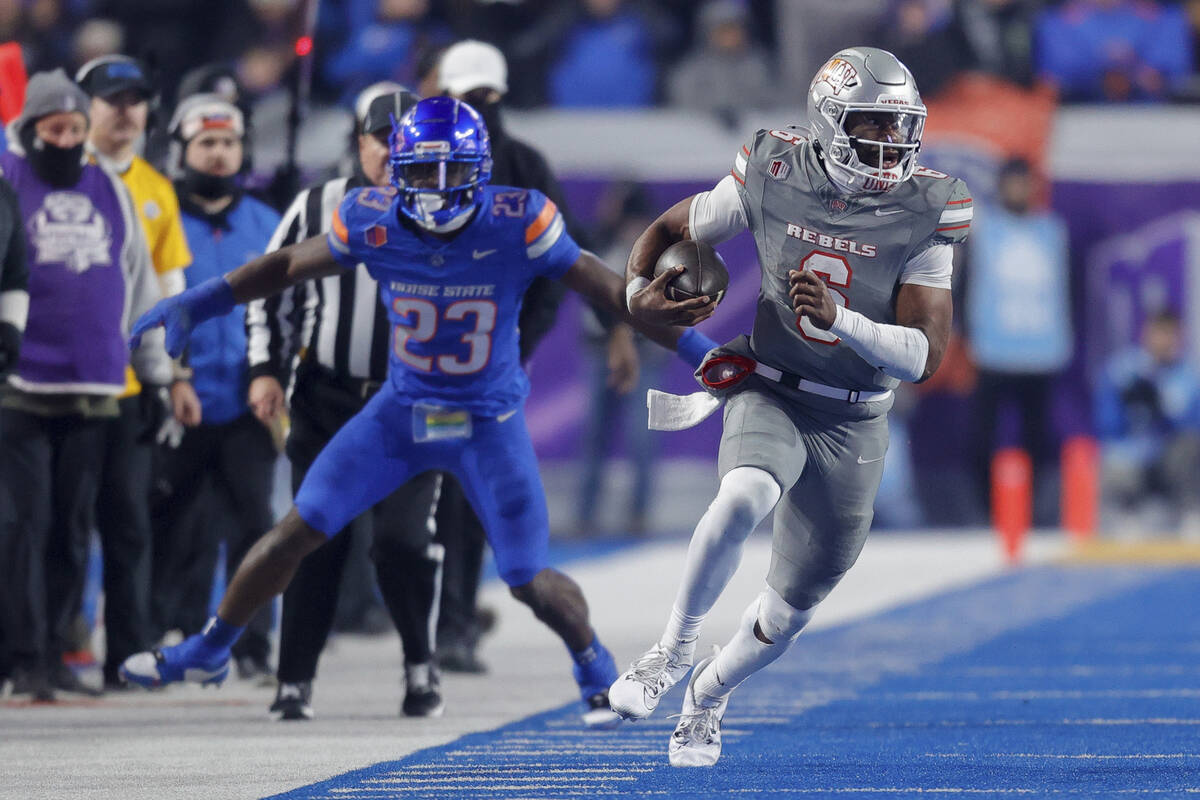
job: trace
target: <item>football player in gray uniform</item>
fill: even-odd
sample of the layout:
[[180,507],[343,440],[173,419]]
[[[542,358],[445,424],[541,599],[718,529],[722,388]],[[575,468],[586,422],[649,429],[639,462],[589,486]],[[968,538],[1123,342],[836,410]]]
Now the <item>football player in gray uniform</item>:
[[610,687],[610,701],[615,712],[632,719],[648,717],[667,690],[689,672],[701,623],[737,568],[746,536],[774,509],[772,559],[764,590],[749,604],[732,639],[695,667],[686,690],[682,715],[669,743],[670,762],[677,766],[711,765],[720,755],[720,723],[731,691],[750,675],[781,656],[810,619],[814,609],[855,562],[867,536],[887,445],[887,414],[898,382],[925,380],[938,368],[947,345],[951,322],[952,246],[965,238],[973,214],[964,182],[916,164],[926,113],[910,71],[888,51],[857,46],[837,53],[817,74],[808,93],[809,128],[760,131],[737,153],[733,170],[711,190],[680,201],[651,225],[637,241],[627,267],[627,299],[633,315],[648,322],[675,323],[659,289],[647,283],[659,254],[676,240],[691,239],[717,244],[748,228],[753,234],[762,271],[753,334],[711,351],[696,377],[709,392],[726,400],[719,458],[720,490],[693,533],[680,587],[662,638]]

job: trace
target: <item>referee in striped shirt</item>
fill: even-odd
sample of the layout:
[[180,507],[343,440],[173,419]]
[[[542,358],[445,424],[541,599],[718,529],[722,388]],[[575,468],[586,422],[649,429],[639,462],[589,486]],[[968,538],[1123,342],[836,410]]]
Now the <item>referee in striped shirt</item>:
[[[385,382],[391,329],[375,283],[362,264],[354,271],[297,285],[274,297],[252,302],[247,309],[250,408],[268,425],[283,412],[285,385],[290,390],[291,430],[287,443],[295,492],[316,456],[342,425],[358,412]],[[318,658],[332,627],[337,597],[352,537],[373,534],[371,553],[383,599],[400,635],[404,652],[406,689],[401,711],[408,716],[440,716],[444,707],[432,658],[443,548],[432,541],[435,511],[443,477],[430,471],[405,484],[305,559],[283,596],[277,696],[271,708],[283,719],[312,718],[311,694]],[[358,164],[352,177],[335,179],[301,192],[293,201],[267,249],[271,251],[327,232],[333,212],[349,189],[368,184],[388,185],[388,141],[393,116],[398,119],[419,98],[393,84],[367,88],[358,100]]]

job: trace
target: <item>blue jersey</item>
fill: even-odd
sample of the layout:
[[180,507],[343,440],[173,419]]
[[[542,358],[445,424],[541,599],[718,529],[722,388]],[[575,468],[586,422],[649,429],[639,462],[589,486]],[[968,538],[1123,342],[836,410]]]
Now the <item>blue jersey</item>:
[[334,216],[327,240],[335,259],[349,270],[362,262],[376,281],[393,327],[389,357],[389,379],[399,399],[407,403],[430,403],[462,408],[483,416],[500,415],[518,406],[528,393],[530,384],[519,362],[518,319],[524,292],[534,277],[560,278],[578,259],[581,248],[572,240],[554,203],[538,191],[490,185],[481,189],[480,210],[458,234],[445,242],[401,224],[396,189],[365,187],[348,192]]

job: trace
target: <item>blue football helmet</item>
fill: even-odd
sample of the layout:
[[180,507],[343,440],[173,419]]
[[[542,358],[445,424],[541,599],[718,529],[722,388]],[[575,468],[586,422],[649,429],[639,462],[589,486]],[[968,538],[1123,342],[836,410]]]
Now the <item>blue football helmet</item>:
[[420,100],[395,123],[389,140],[391,181],[401,194],[400,211],[421,227],[435,231],[453,230],[467,220],[473,211],[480,193],[476,190],[486,184],[491,177],[492,163],[489,135],[481,116],[467,104],[449,97],[439,96]]

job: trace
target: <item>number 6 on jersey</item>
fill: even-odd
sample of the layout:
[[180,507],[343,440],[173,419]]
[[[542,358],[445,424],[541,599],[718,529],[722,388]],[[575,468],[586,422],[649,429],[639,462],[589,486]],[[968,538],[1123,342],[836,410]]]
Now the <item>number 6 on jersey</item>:
[[[852,277],[852,271],[845,257],[819,251],[813,251],[803,258],[799,265],[802,270],[806,268],[827,284],[834,303],[845,308],[848,302],[846,296],[837,287],[844,289],[849,288]],[[836,345],[842,340],[830,331],[817,328],[805,315],[797,319],[797,327],[806,339],[832,345]]]

